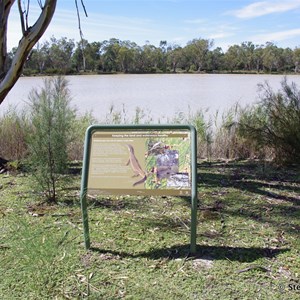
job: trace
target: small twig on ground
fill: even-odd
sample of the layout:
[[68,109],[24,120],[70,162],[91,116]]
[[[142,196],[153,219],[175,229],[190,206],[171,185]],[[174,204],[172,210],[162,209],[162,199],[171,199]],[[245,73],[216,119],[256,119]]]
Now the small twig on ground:
[[190,230],[189,226],[185,224],[183,220],[178,216],[177,217],[176,215],[175,220],[177,219],[183,226],[184,224],[184,227],[188,229],[189,230]]
[[77,230],[82,230],[80,227],[72,223],[71,221],[67,220],[67,223],[70,225],[74,228],[79,229]]
[[251,266],[250,266],[241,270],[237,271],[237,273],[241,273],[246,272],[252,270],[260,270],[266,272],[268,272],[268,274],[271,270],[265,267],[257,265],[253,265]]
[[66,231],[63,237],[58,243],[57,245],[60,246],[66,239],[70,231],[69,229],[68,231]]

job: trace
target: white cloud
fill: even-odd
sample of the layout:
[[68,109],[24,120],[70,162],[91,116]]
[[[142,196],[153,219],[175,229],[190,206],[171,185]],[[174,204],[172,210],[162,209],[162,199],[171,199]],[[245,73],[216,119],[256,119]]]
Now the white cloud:
[[215,39],[217,40],[226,38],[230,37],[235,36],[238,29],[237,27],[226,24],[222,24],[210,23],[212,24],[207,24],[206,27],[204,27],[198,28],[198,32],[202,32],[203,36],[210,39]]
[[234,33],[224,32],[215,32],[217,33],[213,33],[207,38],[212,39],[220,39],[232,36],[234,36]]
[[270,33],[259,34],[251,37],[250,39],[257,43],[265,43],[266,41],[270,41],[277,42],[286,40],[294,38],[300,36],[300,28],[296,28],[298,29],[293,29],[289,30],[276,32]]
[[194,19],[190,20],[185,20],[184,23],[191,24],[202,24],[206,22],[208,20],[202,19]]
[[270,14],[276,13],[280,13],[292,10],[300,7],[300,0],[288,0],[286,1],[265,1],[255,2],[241,9],[229,12],[227,13],[233,15],[237,17],[237,18],[246,19],[254,18]]

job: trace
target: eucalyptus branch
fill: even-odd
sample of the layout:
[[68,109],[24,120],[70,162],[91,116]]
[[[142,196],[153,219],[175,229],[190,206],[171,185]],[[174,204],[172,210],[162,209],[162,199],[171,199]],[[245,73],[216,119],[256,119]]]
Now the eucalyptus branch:
[[79,11],[78,4],[77,0],[75,0],[76,10],[77,12],[78,26],[79,31],[80,35],[81,41],[83,40],[83,33],[81,27],[81,22],[80,15]]
[[[83,59],[83,68],[85,71],[85,63],[84,46],[84,38],[81,26],[81,22],[80,15],[79,11],[78,2],[79,1],[75,0],[76,12],[77,10],[78,27],[80,36],[80,40],[81,48]],[[81,0],[81,3],[86,17],[88,17],[86,9],[84,5],[83,0]]]
[[30,4],[30,0],[27,0],[27,7],[25,11],[25,17],[26,25],[26,29],[27,31],[29,27],[28,23],[28,19]]
[[6,54],[6,35],[7,37],[6,27],[7,19],[10,12],[10,9],[14,2],[11,0],[7,0],[4,4],[6,4],[4,8],[3,3],[3,1],[0,1],[0,14],[3,13],[3,18],[1,18],[0,35],[0,55],[0,104],[3,102],[8,93],[21,75],[23,70],[23,67],[32,48],[44,33],[52,19],[56,6],[57,0],[45,0],[43,8],[35,23],[26,29],[25,22],[25,17],[22,8],[21,0],[18,0],[18,6],[21,22],[21,26],[23,35],[19,43],[11,63],[8,66],[7,60],[3,59],[3,54]]
[[41,9],[43,9],[42,1],[41,0],[37,0],[38,3]]
[[22,7],[21,0],[18,0],[18,7],[20,18],[21,24],[22,34],[24,35],[26,31],[24,17],[24,13],[25,13],[22,9]]
[[[83,0],[81,0],[81,3],[86,17],[88,17],[88,15],[84,4]],[[76,2],[77,2],[77,1],[76,0]]]

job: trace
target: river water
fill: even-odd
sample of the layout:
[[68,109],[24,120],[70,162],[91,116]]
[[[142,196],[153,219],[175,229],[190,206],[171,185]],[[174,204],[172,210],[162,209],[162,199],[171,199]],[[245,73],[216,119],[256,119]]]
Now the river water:
[[[150,75],[92,75],[66,76],[72,96],[72,105],[76,107],[80,114],[89,111],[99,120],[103,119],[108,113],[111,105],[115,105],[113,109],[121,111],[124,107],[128,116],[133,115],[137,106],[142,109],[156,122],[171,118],[178,112],[188,112],[189,108],[193,112],[200,109],[207,111],[207,115],[214,115],[216,111],[223,112],[227,110],[237,102],[243,106],[259,101],[258,84],[267,81],[276,92],[280,87],[280,83],[283,79],[283,75],[239,75],[217,74],[152,74]],[[22,109],[26,104],[29,92],[34,88],[39,88],[43,86],[43,77],[24,77],[19,80],[0,107],[0,114],[4,114],[10,105]],[[300,87],[300,75],[289,75],[288,78],[289,82],[293,81]]]

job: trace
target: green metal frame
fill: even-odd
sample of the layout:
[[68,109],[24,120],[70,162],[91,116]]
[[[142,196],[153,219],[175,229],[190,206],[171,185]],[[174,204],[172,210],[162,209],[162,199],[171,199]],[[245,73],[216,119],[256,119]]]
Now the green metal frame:
[[88,250],[90,247],[90,241],[88,217],[87,204],[87,192],[89,168],[90,162],[91,140],[92,134],[96,131],[115,131],[145,130],[186,130],[190,131],[191,145],[191,177],[192,181],[191,194],[191,218],[190,241],[190,253],[195,255],[196,251],[197,222],[197,206],[198,202],[197,195],[197,134],[195,128],[189,125],[107,125],[92,125],[87,129],[85,137],[84,152],[82,174],[80,198],[81,204],[83,227],[85,248]]

